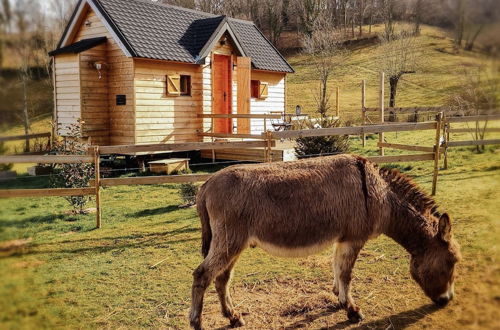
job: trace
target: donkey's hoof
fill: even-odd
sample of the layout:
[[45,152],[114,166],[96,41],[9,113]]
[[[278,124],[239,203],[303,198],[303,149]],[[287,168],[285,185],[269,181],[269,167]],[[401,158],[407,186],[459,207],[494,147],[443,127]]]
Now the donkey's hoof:
[[350,309],[352,310],[348,310],[347,314],[348,318],[351,323],[357,323],[361,322],[364,318],[364,315],[358,310],[354,310]]
[[242,317],[241,316],[237,316],[230,319],[230,324],[231,328],[236,328],[241,327],[245,325],[245,323]]

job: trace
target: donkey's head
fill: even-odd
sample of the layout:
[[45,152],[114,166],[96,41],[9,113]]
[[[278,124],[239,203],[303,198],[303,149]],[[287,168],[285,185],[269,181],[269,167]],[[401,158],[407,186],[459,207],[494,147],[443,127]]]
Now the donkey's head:
[[454,287],[455,265],[461,258],[459,245],[457,244],[452,235],[450,217],[445,212],[439,219],[438,232],[422,253],[412,256],[411,265],[411,275],[424,291],[426,295],[439,305],[445,305],[454,297]]

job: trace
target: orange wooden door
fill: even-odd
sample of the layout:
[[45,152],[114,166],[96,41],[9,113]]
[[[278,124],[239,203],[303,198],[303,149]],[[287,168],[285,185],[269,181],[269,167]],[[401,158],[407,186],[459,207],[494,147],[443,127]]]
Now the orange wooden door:
[[[213,93],[212,114],[231,114],[231,80],[231,58],[230,56],[214,54],[212,69],[213,71]],[[214,119],[214,133],[221,133],[228,134],[232,133],[232,119]]]

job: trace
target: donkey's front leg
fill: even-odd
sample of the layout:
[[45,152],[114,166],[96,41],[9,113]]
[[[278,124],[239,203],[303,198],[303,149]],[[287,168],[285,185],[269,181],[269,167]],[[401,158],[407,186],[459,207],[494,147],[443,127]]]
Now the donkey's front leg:
[[350,286],[352,270],[359,253],[365,242],[339,242],[336,246],[334,258],[334,270],[335,276],[334,291],[338,291],[339,302],[342,307],[346,309],[348,317],[351,322],[358,322],[362,320],[363,316],[359,308],[355,303],[350,292]]

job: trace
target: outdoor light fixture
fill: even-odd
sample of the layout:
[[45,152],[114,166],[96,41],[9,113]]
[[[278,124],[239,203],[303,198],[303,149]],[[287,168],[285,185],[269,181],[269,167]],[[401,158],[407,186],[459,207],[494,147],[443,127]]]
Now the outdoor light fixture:
[[301,115],[302,110],[300,105],[297,105],[295,109],[295,114],[297,115]]
[[99,79],[102,79],[102,70],[107,66],[106,63],[99,61],[95,61],[97,62],[92,62],[88,64],[93,67],[97,70],[99,75]]
[[92,24],[93,23],[89,20],[86,20],[85,25],[86,27],[90,27]]

